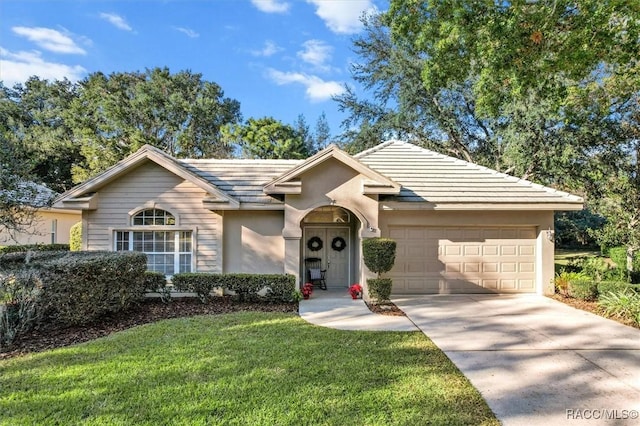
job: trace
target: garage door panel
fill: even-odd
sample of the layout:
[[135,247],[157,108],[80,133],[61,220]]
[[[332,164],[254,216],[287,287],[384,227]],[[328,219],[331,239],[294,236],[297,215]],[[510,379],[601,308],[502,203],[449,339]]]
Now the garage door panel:
[[[396,235],[398,246],[396,263],[390,275],[394,280],[394,293],[469,293],[496,292],[534,292],[536,279],[536,228],[471,228],[399,226],[390,228],[389,235]],[[425,236],[422,240],[415,236]]]

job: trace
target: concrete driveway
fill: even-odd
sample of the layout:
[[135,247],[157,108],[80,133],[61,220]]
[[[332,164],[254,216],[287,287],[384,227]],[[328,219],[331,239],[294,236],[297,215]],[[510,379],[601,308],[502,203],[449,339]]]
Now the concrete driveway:
[[630,425],[640,424],[640,330],[576,309],[542,296],[482,295],[448,295],[394,297],[393,302],[450,358],[481,393],[503,425]]

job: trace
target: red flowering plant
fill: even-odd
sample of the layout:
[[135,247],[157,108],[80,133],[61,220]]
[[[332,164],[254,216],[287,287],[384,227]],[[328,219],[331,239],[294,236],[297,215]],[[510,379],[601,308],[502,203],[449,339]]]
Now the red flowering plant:
[[353,299],[355,299],[359,297],[362,293],[363,289],[361,285],[357,283],[352,285],[349,288],[349,292],[351,295]]
[[301,291],[303,295],[303,297],[308,298],[311,294],[313,291],[313,284],[311,283],[306,283],[302,286],[302,290]]

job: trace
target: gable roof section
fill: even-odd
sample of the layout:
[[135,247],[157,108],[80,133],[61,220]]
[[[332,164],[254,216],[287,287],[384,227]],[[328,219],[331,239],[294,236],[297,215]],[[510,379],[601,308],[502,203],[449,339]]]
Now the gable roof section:
[[243,205],[251,205],[255,207],[274,208],[282,208],[282,201],[266,194],[263,189],[264,185],[303,162],[303,160],[262,160],[240,159],[181,159],[180,161],[187,169],[196,174],[239,201]]
[[228,194],[218,188],[210,182],[187,168],[178,160],[150,145],[145,145],[136,152],[100,174],[73,188],[59,196],[55,201],[55,206],[82,209],[95,209],[97,205],[97,191],[104,186],[147,161],[152,161],[165,169],[203,189],[208,195],[202,202],[208,208],[231,209],[238,208],[239,202]]
[[301,194],[301,186],[300,175],[308,171],[330,159],[335,159],[339,161],[365,177],[362,192],[364,194],[398,194],[400,191],[400,185],[382,174],[368,167],[337,147],[334,143],[271,181],[264,186],[264,192],[267,194]]
[[355,155],[360,162],[401,184],[402,188],[399,194],[383,198],[386,208],[464,209],[481,208],[485,210],[504,209],[577,210],[583,208],[583,198],[540,185],[461,160],[431,151],[406,142],[392,140]]

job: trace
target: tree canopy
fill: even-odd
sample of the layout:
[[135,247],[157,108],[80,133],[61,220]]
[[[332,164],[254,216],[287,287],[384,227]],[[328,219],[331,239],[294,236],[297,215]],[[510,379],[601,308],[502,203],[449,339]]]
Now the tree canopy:
[[303,159],[309,155],[307,141],[305,140],[307,135],[271,117],[264,117],[258,119],[250,118],[246,123],[227,126],[224,131],[224,140],[228,145],[235,144],[241,146],[243,157],[258,159]]
[[337,100],[341,109],[349,114],[343,125],[342,143],[351,151],[361,150],[390,137],[406,139],[425,147],[537,182],[585,195],[588,207],[605,216],[608,224],[598,235],[601,244],[624,244],[632,251],[640,249],[637,221],[640,217],[638,163],[640,74],[640,3],[616,0],[518,0],[498,3],[492,0],[464,1],[391,0],[389,11],[364,18],[364,32],[353,43],[359,59],[352,68],[353,78],[362,85],[363,93],[350,86]]

